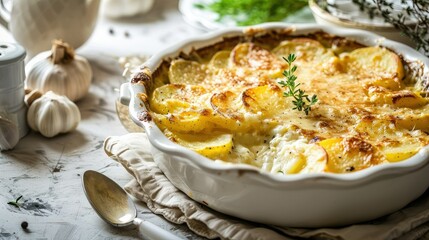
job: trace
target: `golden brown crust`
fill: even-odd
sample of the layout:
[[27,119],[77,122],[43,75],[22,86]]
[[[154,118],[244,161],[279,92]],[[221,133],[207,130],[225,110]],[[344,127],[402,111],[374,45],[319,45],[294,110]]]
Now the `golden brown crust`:
[[[222,161],[250,163],[273,172],[276,166],[291,167],[285,172],[314,171],[326,171],[341,173],[364,169],[376,165],[405,159],[415,153],[429,142],[429,138],[425,132],[429,131],[429,106],[412,81],[407,78],[408,70],[404,70],[402,58],[390,50],[380,47],[365,47],[353,41],[321,32],[300,36],[291,36],[288,30],[280,33],[255,30],[248,35],[229,39],[201,49],[197,49],[188,54],[181,53],[178,58],[165,60],[150,79],[144,75],[135,77],[137,82],[154,81],[153,88],[144,99],[154,112],[153,118],[160,127],[174,133],[176,141],[181,134],[191,134],[195,136],[216,133],[233,135],[234,147],[227,153],[222,153]],[[310,96],[316,94],[319,100],[307,115],[294,109],[293,98],[284,96],[285,89],[278,82],[284,80],[283,71],[290,67],[282,58],[291,53],[295,53],[299,87]],[[326,167],[307,167],[321,161],[310,162],[312,158],[326,160]],[[308,162],[296,159],[306,158]]]

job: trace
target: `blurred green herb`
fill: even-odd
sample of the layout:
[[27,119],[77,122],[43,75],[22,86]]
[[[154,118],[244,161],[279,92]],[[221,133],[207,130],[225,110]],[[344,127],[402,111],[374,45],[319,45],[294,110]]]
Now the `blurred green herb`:
[[212,11],[219,14],[217,21],[221,21],[230,16],[240,26],[244,26],[268,22],[279,21],[289,16],[299,10],[308,5],[308,0],[217,0],[209,4],[199,3],[193,5],[196,7],[205,10]]
[[12,205],[18,208],[20,208],[20,204],[18,202],[23,196],[22,195],[20,196],[14,201],[10,201],[6,204]]
[[283,80],[278,82],[282,87],[286,88],[286,91],[282,94],[286,97],[292,97],[295,99],[291,102],[296,106],[292,109],[300,111],[304,111],[307,116],[311,110],[311,106],[318,102],[317,95],[313,95],[311,98],[306,94],[304,90],[298,88],[300,85],[300,83],[296,83],[297,77],[294,73],[297,69],[297,66],[291,64],[296,60],[296,56],[293,54],[289,54],[287,58],[282,57],[288,64],[288,68],[282,73],[286,77],[286,81]]
[[360,10],[369,14],[370,18],[372,18],[377,15],[382,17],[387,22],[393,25],[397,29],[410,38],[416,45],[417,49],[424,53],[427,56],[429,56],[429,0],[353,0],[353,3],[359,6]]

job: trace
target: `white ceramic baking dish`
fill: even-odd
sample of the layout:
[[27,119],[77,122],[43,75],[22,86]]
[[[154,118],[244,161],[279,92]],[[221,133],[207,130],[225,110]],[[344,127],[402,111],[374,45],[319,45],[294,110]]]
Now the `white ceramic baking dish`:
[[[153,147],[152,151],[155,161],[171,182],[191,198],[217,211],[251,221],[281,226],[300,227],[322,227],[339,226],[371,220],[393,212],[403,207],[421,195],[429,187],[429,148],[425,148],[409,159],[400,162],[377,166],[356,172],[344,174],[316,173],[312,174],[276,175],[262,172],[258,169],[250,166],[218,163],[204,157],[167,139],[153,121],[137,94],[145,91],[144,85],[131,83],[123,84],[121,91],[122,103],[129,104],[130,114],[135,123],[144,128]],[[301,35],[322,30],[328,33],[349,38],[368,46],[380,44],[389,48],[400,54],[408,61],[421,61],[425,66],[425,74],[428,74],[429,59],[409,47],[362,30],[350,30],[317,25],[287,25],[279,23],[258,25],[252,28],[275,29],[293,28],[292,35]],[[227,37],[242,35],[247,28],[236,27],[222,30],[188,40],[160,52],[142,65],[154,72],[164,59],[177,57],[180,52],[188,53],[193,49],[211,45]]]

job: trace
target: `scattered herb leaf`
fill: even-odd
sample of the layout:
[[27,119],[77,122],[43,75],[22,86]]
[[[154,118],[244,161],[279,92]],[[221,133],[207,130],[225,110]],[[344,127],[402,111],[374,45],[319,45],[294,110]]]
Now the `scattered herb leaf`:
[[286,81],[283,80],[278,82],[282,87],[286,88],[286,91],[283,92],[283,96],[288,97],[293,97],[292,103],[296,106],[292,109],[300,111],[304,111],[307,116],[311,110],[311,106],[318,102],[317,94],[310,97],[306,94],[304,90],[298,88],[301,84],[296,82],[297,78],[294,74],[297,70],[297,66],[292,64],[296,59],[295,54],[289,54],[287,58],[283,57],[283,58],[288,64],[288,68],[282,73],[286,77]]
[[14,201],[10,201],[6,204],[12,205],[18,208],[20,208],[20,204],[18,202],[22,197],[22,195],[20,196]]

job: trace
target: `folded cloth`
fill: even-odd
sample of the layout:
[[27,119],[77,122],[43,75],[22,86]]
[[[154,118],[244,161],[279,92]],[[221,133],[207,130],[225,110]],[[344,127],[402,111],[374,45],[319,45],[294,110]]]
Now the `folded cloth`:
[[165,217],[168,221],[178,224],[186,223],[189,228],[198,235],[211,239],[217,238],[226,239],[268,239],[272,240],[281,239],[312,238],[325,239],[418,239],[424,238],[429,239],[429,190],[418,199],[401,210],[387,216],[369,222],[338,228],[323,228],[317,229],[291,228],[270,226],[251,222],[235,218],[212,210],[204,205],[194,201],[185,194],[172,185],[153,161],[150,151],[151,146],[144,133],[132,133],[122,136],[112,136],[107,138],[104,143],[104,148],[107,155],[122,164],[127,171],[135,178],[125,186],[125,190],[136,198],[146,203],[150,210]]

